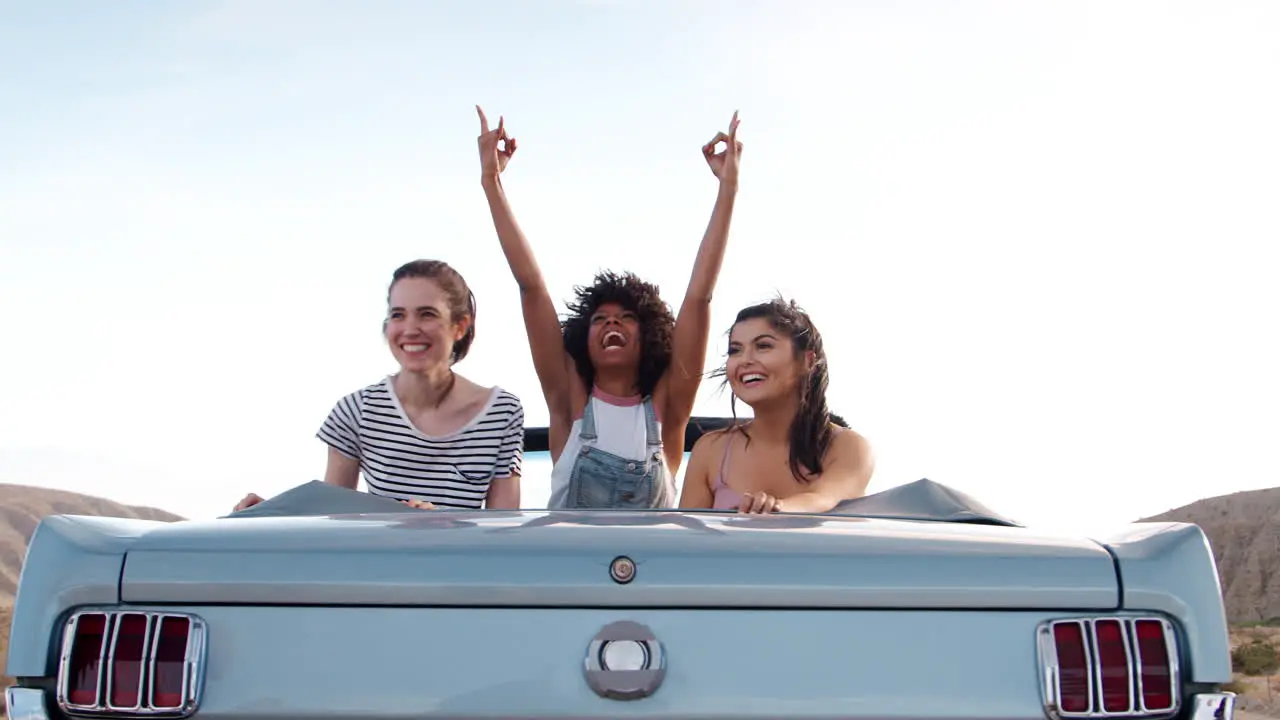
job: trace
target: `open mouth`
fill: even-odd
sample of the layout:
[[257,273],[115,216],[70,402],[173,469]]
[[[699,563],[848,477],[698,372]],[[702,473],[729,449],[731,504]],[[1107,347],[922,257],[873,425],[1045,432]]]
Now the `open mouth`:
[[400,346],[403,351],[407,353],[421,353],[426,351],[430,347],[426,344],[401,344]]
[[739,379],[744,387],[753,387],[757,386],[765,381],[765,377],[762,373],[752,373],[742,374]]
[[605,333],[601,341],[602,346],[605,350],[622,349],[627,343],[626,338],[620,331],[612,330]]

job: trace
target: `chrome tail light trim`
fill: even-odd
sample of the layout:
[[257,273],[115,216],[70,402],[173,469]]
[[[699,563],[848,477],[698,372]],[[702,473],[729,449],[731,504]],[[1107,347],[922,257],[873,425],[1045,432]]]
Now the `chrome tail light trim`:
[[[1067,720],[1103,718],[1141,718],[1145,720],[1162,720],[1176,716],[1181,708],[1181,682],[1177,636],[1171,623],[1162,617],[1148,616],[1092,616],[1061,618],[1043,622],[1037,627],[1036,642],[1042,682],[1041,691],[1046,715],[1053,720]],[[1129,677],[1127,710],[1106,711],[1102,690],[1102,669],[1098,651],[1097,622],[1119,622]],[[1143,662],[1136,629],[1139,622],[1156,622],[1161,627],[1168,663],[1171,705],[1154,709],[1146,705],[1142,685]],[[1057,651],[1055,627],[1072,624],[1079,628],[1084,646],[1085,671],[1088,680],[1086,710],[1070,711],[1062,709],[1062,670]]]
[[[66,712],[91,712],[103,703],[105,692],[105,675],[108,658],[113,616],[109,611],[88,610],[75,613],[64,626],[64,634],[59,662],[56,692],[59,706]],[[103,615],[103,630],[98,652],[93,702],[87,704],[74,703],[70,701],[71,694],[70,684],[74,679],[69,671],[78,635],[79,624],[85,616]]]
[[[56,704],[66,715],[163,718],[187,718],[198,710],[203,688],[207,642],[207,626],[200,617],[183,613],[110,609],[83,609],[71,615],[65,623],[56,687]],[[81,618],[95,615],[105,616],[105,629],[99,657],[94,701],[91,705],[70,702],[71,658]],[[116,655],[122,621],[127,616],[143,616],[145,623],[136,702],[131,706],[115,706],[112,701],[114,674],[113,661]],[[187,630],[178,705],[170,707],[156,705],[157,654],[161,631],[167,618],[187,622]]]

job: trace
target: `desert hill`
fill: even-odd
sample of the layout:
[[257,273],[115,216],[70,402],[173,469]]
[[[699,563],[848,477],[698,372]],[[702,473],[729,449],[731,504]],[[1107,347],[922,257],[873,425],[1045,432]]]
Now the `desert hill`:
[[0,484],[0,605],[11,599],[16,588],[27,545],[41,518],[51,514],[63,514],[114,517],[169,521],[182,520],[179,516],[155,508],[129,506],[98,497],[40,487],[6,484]]
[[1172,521],[1193,523],[1201,527],[1209,539],[1219,571],[1228,618],[1233,623],[1258,622],[1280,617],[1280,487],[1240,492],[1205,499],[1144,519],[1144,521]]
[[[10,630],[12,603],[27,545],[41,518],[51,514],[63,514],[131,518],[167,521],[183,520],[179,516],[154,508],[125,505],[103,498],[39,487],[8,484],[0,484],[0,686],[8,686],[10,679],[3,676]],[[5,705],[0,698],[0,710]]]
[[[1246,646],[1255,647],[1260,643],[1275,650],[1280,647],[1280,491],[1280,487],[1206,498],[1142,520],[1187,522],[1199,525],[1209,539],[1219,572],[1228,619],[1233,623],[1231,640],[1234,666],[1236,653]],[[1250,673],[1247,667],[1238,666],[1231,689],[1242,695],[1236,720],[1255,720],[1260,716],[1280,718],[1280,677],[1272,669]]]

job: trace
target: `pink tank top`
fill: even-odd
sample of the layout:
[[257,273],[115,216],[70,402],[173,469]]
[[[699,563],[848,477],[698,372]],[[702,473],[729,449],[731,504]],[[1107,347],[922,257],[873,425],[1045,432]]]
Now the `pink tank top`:
[[[733,439],[733,432],[731,430],[726,439],[724,453],[719,467],[711,488],[713,493],[713,500],[712,509],[729,510],[734,510],[738,508],[743,495],[742,493],[727,486],[724,481]],[[841,432],[843,428],[836,427],[835,432]]]
[[725,472],[727,468],[730,450],[732,446],[733,432],[731,431],[726,438],[724,454],[712,485],[713,497],[712,509],[727,510],[736,510],[739,506],[742,497],[741,493],[727,486],[724,481]]

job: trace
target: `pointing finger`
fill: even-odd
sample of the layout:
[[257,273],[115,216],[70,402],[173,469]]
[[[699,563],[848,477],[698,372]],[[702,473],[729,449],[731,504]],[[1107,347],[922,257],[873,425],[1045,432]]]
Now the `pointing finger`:
[[736,139],[736,131],[738,127],[739,121],[739,114],[737,110],[735,110],[729,126],[729,136]]
[[481,130],[482,134],[488,132],[489,130],[487,118],[484,112],[479,105],[476,105],[476,109],[478,113],[481,125]]

